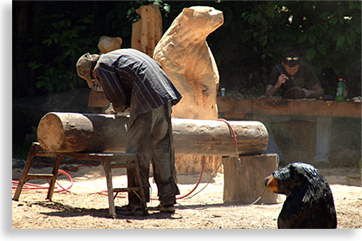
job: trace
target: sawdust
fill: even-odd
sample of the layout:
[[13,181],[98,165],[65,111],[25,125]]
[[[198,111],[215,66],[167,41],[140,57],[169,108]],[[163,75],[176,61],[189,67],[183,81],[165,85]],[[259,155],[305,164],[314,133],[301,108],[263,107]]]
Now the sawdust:
[[[148,204],[149,215],[144,217],[124,216],[118,215],[116,219],[108,218],[108,200],[105,192],[101,193],[106,190],[106,183],[102,167],[98,166],[88,167],[84,166],[69,172],[74,182],[69,192],[55,192],[52,202],[45,200],[47,193],[47,189],[23,190],[19,201],[12,201],[12,229],[19,229],[277,229],[277,217],[282,207],[282,203],[270,205],[247,205],[243,204],[231,205],[223,205],[223,173],[218,173],[213,179],[211,172],[205,173],[196,192],[203,188],[211,178],[209,185],[197,195],[191,198],[178,199],[175,214],[163,214],[158,211],[157,187],[150,177],[152,201]],[[320,170],[326,177],[331,186],[335,202],[339,229],[362,229],[362,190],[359,170],[351,168],[331,168]],[[199,178],[199,174],[178,175],[181,196],[187,194],[193,189]],[[115,187],[126,186],[126,177],[124,169],[116,169],[113,174]],[[116,199],[116,206],[121,206],[127,204],[127,196],[119,194]],[[68,178],[63,175],[58,177],[59,182],[65,189],[71,185]],[[42,173],[51,172],[51,167],[41,169],[31,169],[32,173]],[[13,169],[13,179],[19,178],[21,174],[21,169]],[[48,184],[43,180],[31,180],[47,188]]]

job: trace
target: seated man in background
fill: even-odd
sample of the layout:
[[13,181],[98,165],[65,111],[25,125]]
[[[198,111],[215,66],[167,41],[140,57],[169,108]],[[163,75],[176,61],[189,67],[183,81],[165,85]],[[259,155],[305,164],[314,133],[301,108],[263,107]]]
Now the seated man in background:
[[304,98],[318,98],[323,96],[323,90],[321,87],[318,79],[314,72],[313,68],[308,64],[300,61],[302,60],[299,55],[296,51],[292,50],[284,53],[282,57],[282,64],[281,73],[276,67],[272,70],[266,90],[265,95],[266,97],[270,97],[274,95],[280,87],[282,90],[283,98],[295,99]]
[[[283,98],[289,99],[310,98],[314,98],[318,99],[323,96],[323,90],[317,77],[312,67],[308,64],[301,61],[301,58],[297,51],[293,50],[289,50],[283,54],[281,63],[282,67],[276,67],[272,70],[265,93],[265,97],[271,97],[281,88]],[[269,140],[266,153],[275,153],[279,155],[279,161],[281,166],[284,165],[284,158],[282,153],[276,143],[273,135],[267,122],[271,123],[280,122],[284,122],[292,120],[302,120],[313,121],[317,120],[316,131],[316,151],[313,160],[313,164],[317,167],[328,167],[329,163],[329,146],[331,122],[331,117],[324,117],[278,116],[267,116],[265,122],[265,123],[269,133]]]

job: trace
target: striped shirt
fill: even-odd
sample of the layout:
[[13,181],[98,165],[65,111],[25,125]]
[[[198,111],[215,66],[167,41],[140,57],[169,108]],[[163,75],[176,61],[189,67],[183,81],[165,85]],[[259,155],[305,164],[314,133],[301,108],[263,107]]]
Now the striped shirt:
[[94,73],[101,84],[107,98],[115,106],[121,106],[120,111],[125,109],[121,107],[131,107],[133,113],[136,115],[150,111],[163,105],[170,101],[173,106],[181,100],[182,96],[165,73],[157,62],[147,55],[135,49],[120,49],[101,55],[94,69]]

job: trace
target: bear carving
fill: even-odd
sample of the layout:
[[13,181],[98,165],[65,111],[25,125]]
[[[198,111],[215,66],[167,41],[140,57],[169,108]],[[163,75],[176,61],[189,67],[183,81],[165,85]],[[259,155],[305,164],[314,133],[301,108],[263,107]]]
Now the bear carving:
[[164,71],[172,81],[183,96],[179,104],[173,108],[172,118],[202,119],[217,120],[218,114],[216,99],[217,91],[219,83],[219,74],[216,63],[206,41],[207,36],[223,24],[224,20],[222,12],[211,7],[199,6],[189,8],[185,8],[172,23],[169,28],[162,37],[155,48],[153,57],[156,61],[160,62]]
[[112,51],[118,49],[120,49],[123,41],[122,42],[122,38],[118,37],[109,37],[104,35],[100,37],[98,45],[98,49],[100,50],[100,54],[104,54]]
[[268,190],[274,193],[285,194],[287,197],[284,203],[278,218],[278,228],[283,229],[290,229],[294,228],[301,229],[329,229],[337,227],[337,220],[333,197],[331,190],[328,183],[321,173],[312,165],[304,163],[291,163],[286,166],[277,170],[271,175],[265,179],[265,184]]

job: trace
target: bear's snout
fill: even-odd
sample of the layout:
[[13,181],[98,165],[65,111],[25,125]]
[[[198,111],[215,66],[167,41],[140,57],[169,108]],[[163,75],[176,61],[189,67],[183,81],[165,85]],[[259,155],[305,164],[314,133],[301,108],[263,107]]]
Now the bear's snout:
[[276,178],[272,175],[271,175],[267,177],[266,177],[264,181],[265,183],[266,188],[270,191],[274,193],[279,193],[278,186],[278,182]]
[[265,185],[267,185],[268,181],[268,177],[266,177],[264,181]]

